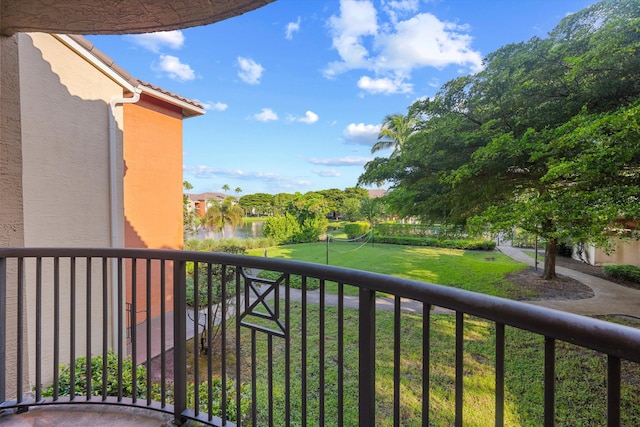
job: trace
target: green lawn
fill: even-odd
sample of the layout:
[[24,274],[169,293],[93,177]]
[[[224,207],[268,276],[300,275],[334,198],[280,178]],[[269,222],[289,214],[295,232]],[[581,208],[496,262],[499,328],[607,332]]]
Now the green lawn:
[[[502,297],[513,298],[521,295],[516,286],[505,280],[505,274],[517,271],[527,266],[511,259],[498,252],[468,251],[427,247],[421,247],[381,244],[367,244],[363,246],[359,243],[331,243],[329,247],[329,265],[353,268],[449,286]],[[268,248],[267,253],[269,257],[283,258],[325,264],[326,260],[326,243],[312,243],[280,246]],[[249,255],[264,256],[264,249],[249,250]],[[346,288],[346,293],[357,294],[357,289]],[[328,292],[336,292],[335,286],[328,286]]]
[[[560,342],[556,352],[556,426],[589,426],[606,424],[606,357]],[[543,419],[543,338],[527,332],[506,328],[505,392],[505,426],[539,426]],[[495,390],[495,328],[492,323],[465,315],[464,398],[464,426],[482,426],[493,425],[495,414],[494,394]],[[318,306],[310,305],[307,314],[307,377],[308,425],[337,426],[337,310],[331,307],[326,309],[325,390],[319,390],[319,323]],[[455,416],[455,316],[433,314],[431,318],[430,415],[431,425],[442,426],[453,425]],[[401,385],[401,426],[421,426],[422,317],[405,313],[402,320]],[[393,313],[380,310],[377,314],[377,368],[376,372],[377,426],[391,426],[393,414],[393,354],[391,342],[380,337],[393,337]],[[344,397],[345,426],[357,426],[358,343],[357,310],[345,309]],[[300,425],[302,364],[299,356],[303,337],[299,304],[292,304],[291,381],[292,425]],[[640,425],[640,396],[637,392],[637,380],[640,376],[640,366],[623,362],[622,405],[623,425]],[[258,333],[257,344],[257,374],[259,425],[267,425],[268,365],[266,337]],[[283,420],[285,388],[284,339],[274,338],[274,372],[275,420]],[[325,419],[318,422],[319,398],[321,392],[326,400]],[[243,355],[243,364],[248,370],[251,362],[249,345]],[[244,343],[250,343],[250,335],[247,331],[243,336]]]

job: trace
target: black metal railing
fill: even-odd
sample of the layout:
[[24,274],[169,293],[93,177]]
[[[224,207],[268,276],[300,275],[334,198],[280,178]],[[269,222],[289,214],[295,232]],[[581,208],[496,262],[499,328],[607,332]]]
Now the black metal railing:
[[[478,318],[487,324],[493,346],[493,401],[489,409],[496,426],[505,425],[506,386],[510,330],[526,330],[541,337],[542,365],[530,366],[542,378],[544,426],[556,424],[556,386],[560,380],[581,384],[582,378],[559,379],[555,368],[559,341],[601,354],[606,360],[601,382],[606,382],[606,420],[594,423],[616,426],[621,424],[621,380],[623,363],[640,363],[640,330],[603,321],[462,290],[355,270],[291,261],[217,253],[123,249],[26,249],[0,248],[0,410],[52,404],[109,404],[142,407],[171,414],[178,424],[192,419],[211,425],[429,425],[432,414],[448,404],[452,409],[451,424],[465,426],[465,379],[471,369],[465,355],[470,338],[468,329]],[[432,391],[434,307],[448,309],[452,340],[451,402],[433,404]],[[406,350],[405,334],[420,334],[419,350]],[[406,389],[411,388],[420,401],[408,416]],[[130,346],[126,348],[127,312],[138,325],[130,328]],[[378,314],[388,309],[383,322]],[[71,363],[85,357],[87,363]],[[384,375],[388,384],[377,382]]]

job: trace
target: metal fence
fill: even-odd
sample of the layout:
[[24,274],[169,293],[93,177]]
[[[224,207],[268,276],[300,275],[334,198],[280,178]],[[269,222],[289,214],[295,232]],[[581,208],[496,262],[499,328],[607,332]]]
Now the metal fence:
[[[211,425],[403,425],[407,422],[407,387],[420,401],[410,421],[426,427],[437,408],[431,400],[433,307],[446,309],[453,324],[451,423],[465,426],[465,392],[470,368],[465,355],[468,338],[467,323],[483,318],[495,344],[491,364],[494,371],[492,411],[495,425],[505,425],[505,358],[509,356],[509,329],[525,330],[542,337],[543,365],[530,367],[543,379],[543,425],[554,426],[556,419],[556,350],[559,341],[597,352],[607,359],[602,374],[606,387],[606,424],[614,427],[621,424],[621,363],[640,363],[640,330],[531,305],[452,288],[355,270],[292,261],[216,253],[123,249],[0,249],[0,374],[0,410],[27,410],[30,406],[56,404],[102,404],[129,405],[172,414],[179,425],[193,419]],[[416,330],[420,337],[419,354],[408,357],[403,338]],[[126,314],[131,312],[135,323],[128,338]],[[388,384],[377,383],[386,368]],[[383,310],[390,323],[379,321]],[[582,378],[563,379],[580,384]],[[389,356],[380,356],[383,347]]]

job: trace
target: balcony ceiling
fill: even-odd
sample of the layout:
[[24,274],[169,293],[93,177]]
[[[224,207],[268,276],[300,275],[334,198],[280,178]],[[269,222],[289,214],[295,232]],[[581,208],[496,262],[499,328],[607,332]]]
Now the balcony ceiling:
[[243,14],[263,6],[276,0],[98,0],[0,0],[0,32],[4,35],[10,35],[19,32],[39,32],[77,34],[109,34],[142,33],[177,29],[209,24]]

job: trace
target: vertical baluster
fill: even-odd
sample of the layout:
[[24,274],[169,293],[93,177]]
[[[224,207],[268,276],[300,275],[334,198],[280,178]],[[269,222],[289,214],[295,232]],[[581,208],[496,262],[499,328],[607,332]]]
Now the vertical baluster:
[[137,258],[131,258],[131,312],[130,316],[131,344],[131,358],[132,362],[131,381],[132,399],[134,403],[137,401],[137,354],[137,288]]
[[555,348],[555,339],[549,337],[545,337],[544,350],[544,425],[547,427],[553,427],[555,424]]
[[118,401],[121,401],[123,397],[123,363],[124,347],[123,349],[124,340],[122,334],[124,327],[124,321],[123,317],[124,307],[124,294],[123,271],[123,259],[119,257],[117,260],[117,303],[117,330],[115,334],[117,341],[117,370],[118,374],[117,395]]
[[70,400],[74,400],[76,393],[76,381],[75,363],[76,355],[75,356],[76,329],[76,258],[71,256],[70,261],[70,336]]
[[[235,271],[236,308],[235,324],[236,328],[236,373],[235,396],[236,403],[237,425],[240,426],[241,424],[242,413],[241,408],[241,391],[240,387],[241,383],[241,315],[240,311],[242,306],[240,285],[241,286],[239,267],[236,266]],[[245,304],[248,304],[248,295],[244,294]],[[256,402],[252,402],[252,406],[255,406]]]
[[256,354],[257,350],[256,335],[256,330],[251,328],[251,385],[252,405],[251,416],[252,422],[251,426],[257,426],[257,385],[256,387],[257,379],[257,359]]
[[213,299],[212,263],[207,263],[207,298],[206,303],[207,309],[205,321],[207,334],[206,338],[207,346],[206,355],[207,353],[207,385],[207,397],[208,395],[207,404],[208,420],[211,420],[213,416],[213,408],[212,404],[213,396],[213,339],[212,330],[215,324],[215,320],[212,309]]
[[273,398],[274,400],[273,389],[273,337],[270,333],[267,338],[268,354],[268,425],[273,426],[274,422],[273,413],[274,405]]
[[496,391],[495,402],[496,409],[495,416],[495,423],[496,427],[500,427],[504,425],[504,381],[505,347],[505,325],[502,323],[496,323],[496,339],[495,350],[496,354],[495,367],[496,382],[495,387]]
[[53,400],[58,400],[59,396],[59,370],[60,362],[59,358],[60,354],[60,281],[60,261],[59,257],[55,257],[54,260],[54,327],[53,334],[54,346],[53,353],[53,379],[54,383]]
[[360,288],[359,293],[359,405],[359,425],[363,427],[367,426],[371,427],[375,425],[375,348],[376,344],[375,335],[376,320],[375,305],[376,301],[375,292],[364,288]]
[[[221,335],[221,365],[222,397],[221,402],[222,422],[223,426],[227,424],[227,360],[226,347],[227,343],[226,330],[227,326],[226,311],[228,309],[227,304],[227,265],[221,265],[221,296],[222,300]],[[237,309],[235,314],[237,317]]]
[[186,358],[187,360],[186,343],[186,261],[174,261],[173,283],[174,303],[173,329],[174,341],[174,349],[173,353],[174,359],[174,423],[181,425],[187,421],[182,415],[187,407],[186,397],[187,389]]
[[193,365],[194,399],[194,411],[195,415],[199,415],[199,407],[200,403],[199,394],[199,346],[199,309],[200,305],[199,292],[199,274],[200,262],[194,262],[193,273],[193,322],[193,338],[192,342],[193,358]]
[[394,301],[394,359],[393,361],[394,369],[394,427],[400,427],[400,391],[401,371],[400,360],[401,338],[401,300],[399,296],[395,296]]
[[423,427],[428,427],[429,425],[430,381],[430,321],[431,305],[429,304],[423,303],[423,317],[422,356],[422,423]]
[[86,381],[86,396],[87,400],[90,400],[92,395],[92,368],[91,359],[92,355],[91,348],[92,324],[91,320],[92,304],[92,276],[91,271],[92,261],[91,257],[86,257],[86,300],[85,315],[86,319],[85,323],[86,331],[86,345],[85,353],[87,362],[85,371]]
[[607,387],[607,423],[608,427],[612,427],[621,425],[620,412],[621,386],[621,362],[620,358],[608,354]]
[[307,290],[306,292],[307,279],[306,275],[301,277],[302,286],[301,326],[301,422],[303,427],[306,427],[307,423]]
[[319,326],[318,324],[319,332],[319,412],[318,425],[322,425],[324,423],[325,415],[325,281],[320,279],[320,287],[319,294],[320,292],[319,311]]
[[6,330],[7,320],[6,305],[7,297],[6,299],[7,279],[7,259],[3,257],[0,257],[0,348],[5,349],[5,351],[0,352],[0,404],[6,402],[6,382],[5,378],[6,368]]
[[[288,427],[291,423],[290,415],[291,409],[291,398],[290,394],[291,386],[291,365],[290,360],[292,327],[291,326],[290,276],[287,274],[285,278],[285,322],[286,326],[285,349],[285,425]],[[339,421],[338,425],[342,425]]]
[[464,367],[464,312],[456,312],[456,331],[455,370],[455,427],[463,427],[463,389]]
[[18,272],[17,283],[18,287],[17,316],[17,360],[16,379],[17,389],[16,391],[17,403],[21,403],[23,399],[23,383],[22,383],[24,371],[23,361],[24,337],[23,323],[24,313],[24,301],[25,297],[23,288],[24,284],[24,258],[20,257],[18,259]]
[[38,403],[41,399],[42,373],[42,365],[41,367],[42,359],[42,258],[37,256],[36,261],[36,367],[35,365],[36,370],[35,399]]
[[337,329],[338,337],[337,373],[338,379],[338,425],[340,426],[344,425],[344,386],[343,388],[344,380],[344,284],[339,282],[338,287],[338,331]]
[[166,290],[166,269],[167,267],[165,259],[160,260],[160,293],[161,297],[160,302],[160,358],[161,394],[161,407],[166,407],[166,397],[167,393],[166,386],[166,339],[166,297],[167,299]]
[[102,333],[102,391],[102,400],[106,400],[107,396],[108,368],[108,341],[109,321],[108,310],[109,296],[108,265],[108,259],[104,256],[102,259],[102,314],[103,318]]
[[151,372],[152,346],[151,347],[152,337],[152,311],[151,288],[151,278],[152,264],[151,259],[147,259],[146,266],[146,361],[145,363],[147,375],[146,392],[147,405],[150,405],[152,397],[151,394],[152,389]]

